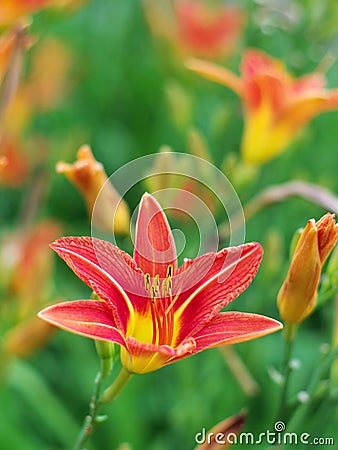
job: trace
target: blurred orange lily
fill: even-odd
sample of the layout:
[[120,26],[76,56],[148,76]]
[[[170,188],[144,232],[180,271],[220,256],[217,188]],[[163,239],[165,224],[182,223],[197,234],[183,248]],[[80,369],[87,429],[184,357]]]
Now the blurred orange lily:
[[300,237],[295,249],[288,274],[278,294],[278,306],[280,314],[283,320],[288,323],[293,324],[302,322],[314,309],[316,305],[318,288],[323,265],[338,241],[338,225],[333,214],[327,213],[319,221],[309,220]]
[[226,5],[217,5],[207,0],[175,0],[171,2],[167,0],[163,1],[155,0],[145,0],[145,8],[149,23],[155,35],[165,38],[174,45],[178,52],[184,55],[197,56],[212,59],[220,59],[231,54],[234,50],[242,34],[244,21],[244,15],[242,10],[238,7]]
[[281,323],[261,315],[238,312],[218,312],[247,288],[257,272],[262,256],[262,247],[257,243],[250,243],[213,253],[208,253],[193,260],[188,260],[178,269],[176,250],[172,233],[163,210],[152,196],[145,194],[141,200],[136,228],[134,259],[109,242],[89,237],[71,237],[59,239],[51,246],[69,266],[98,296],[100,300],[82,300],[52,305],[39,313],[40,317],[50,323],[71,332],[95,339],[114,342],[121,346],[121,363],[129,373],[144,373],[156,370],[183,358],[210,348],[254,339],[281,329]]
[[244,161],[256,164],[264,163],[281,153],[293,140],[297,132],[313,118],[323,112],[338,109],[338,89],[327,90],[325,86],[326,80],[322,73],[313,73],[295,79],[287,72],[282,63],[259,50],[249,49],[243,55],[240,77],[225,68],[205,61],[194,59],[187,61],[188,68],[213,81],[226,85],[231,89],[243,100],[245,121],[241,149]]
[[52,0],[1,0],[0,5],[0,25],[9,25],[13,23],[17,20],[24,16],[31,14],[47,6]]
[[0,36],[0,85],[1,85],[9,65],[12,54],[15,47],[16,39],[16,33],[10,32],[11,33],[6,33]]
[[0,181],[0,185],[12,187],[21,187],[27,180],[30,169],[30,165],[28,159],[28,157],[23,150],[23,144],[17,139],[12,136],[4,135],[1,140],[1,146],[3,154],[1,156],[6,162]]
[[47,244],[60,233],[60,228],[57,223],[46,221],[27,230],[13,233],[6,236],[1,243],[0,256],[1,267],[0,276],[0,284],[3,294],[0,311],[0,323],[3,328],[1,332],[3,338],[0,349],[8,356],[26,356],[45,343],[53,331],[51,326],[41,326],[35,315],[37,310],[46,303],[49,294],[53,262]]
[[4,156],[0,156],[0,173],[2,173],[4,168],[7,166],[8,162],[7,158]]

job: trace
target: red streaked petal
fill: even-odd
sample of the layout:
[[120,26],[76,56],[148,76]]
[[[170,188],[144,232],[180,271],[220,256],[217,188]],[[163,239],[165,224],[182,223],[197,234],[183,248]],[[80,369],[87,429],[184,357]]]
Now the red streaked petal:
[[80,300],[79,301],[65,302],[49,306],[38,313],[39,317],[53,325],[70,332],[77,334],[93,339],[108,340],[116,343],[125,346],[125,340],[118,329],[111,311],[105,302],[100,301]]
[[[250,284],[257,272],[262,256],[263,250],[259,243],[249,243],[241,246],[225,249],[215,255],[215,259],[210,268],[197,283],[178,297],[174,306],[174,311],[175,319],[180,325],[180,330],[178,334],[176,342],[179,343],[189,336],[194,336],[197,330],[202,328],[205,323],[209,321],[224,307],[240,295]],[[191,261],[189,267],[180,275],[188,281],[196,277],[196,272],[194,266],[198,264],[205,258],[210,258],[210,255],[205,255],[195,260]]]
[[68,237],[57,240],[51,246],[76,274],[84,282],[101,298],[107,302],[112,309],[118,327],[125,332],[128,320],[134,313],[132,304],[128,296],[128,292],[140,292],[144,285],[144,277],[141,271],[137,269],[135,263],[130,256],[120,250],[111,243],[97,239],[88,237]]
[[142,269],[144,273],[149,273],[152,278],[157,275],[161,278],[166,278],[168,265],[172,265],[174,270],[177,268],[177,257],[175,244],[171,230],[166,217],[161,207],[155,199],[150,194],[144,194],[140,202],[139,211],[136,227],[134,258],[138,266]]
[[204,326],[194,337],[196,344],[195,354],[207,348],[215,347],[226,344],[232,344],[246,341],[260,337],[277,331],[283,328],[281,323],[275,320],[265,316],[251,313],[233,312],[225,312],[219,314],[211,321]]

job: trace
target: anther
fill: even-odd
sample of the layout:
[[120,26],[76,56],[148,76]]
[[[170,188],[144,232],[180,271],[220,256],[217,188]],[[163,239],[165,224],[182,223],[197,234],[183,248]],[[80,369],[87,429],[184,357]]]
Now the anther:
[[153,282],[153,286],[155,293],[159,293],[159,289],[160,285],[159,275],[157,274],[154,278]]
[[167,270],[166,278],[171,278],[172,276],[173,268],[172,264],[169,264]]
[[148,292],[150,289],[150,274],[148,273],[146,273],[144,278],[145,288]]
[[151,287],[152,297],[152,302],[153,304],[156,298],[156,292],[154,286]]

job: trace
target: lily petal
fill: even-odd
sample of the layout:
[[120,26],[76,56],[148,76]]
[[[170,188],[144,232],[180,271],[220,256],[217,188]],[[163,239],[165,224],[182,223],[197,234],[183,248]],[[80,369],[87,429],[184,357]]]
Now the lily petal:
[[125,347],[125,340],[118,329],[111,310],[107,304],[101,301],[79,300],[80,301],[65,302],[50,306],[39,312],[38,316],[51,324],[70,332],[94,339],[107,340],[114,342]]
[[138,292],[144,282],[144,278],[142,273],[136,266],[131,257],[108,242],[93,238],[85,237],[70,237],[61,239],[52,244],[51,246],[76,274],[84,282],[101,298],[109,304],[113,311],[116,323],[121,330],[125,332],[127,328],[127,324],[129,320],[133,320],[134,310],[131,302],[126,291]]
[[209,62],[195,58],[191,58],[186,61],[185,66],[189,69],[197,73],[205,78],[210,80],[224,85],[228,87],[234,91],[240,98],[243,94],[243,87],[242,80],[232,72],[214,63]]
[[[248,287],[256,274],[261,260],[263,251],[259,243],[249,243],[241,246],[225,249],[215,255],[214,261],[207,273],[191,288],[181,294],[177,300],[175,307],[175,320],[180,324],[179,331],[176,342],[180,344],[186,337],[192,336],[216,315],[219,311],[236,298]],[[183,274],[188,279],[193,276],[194,270],[194,266],[198,267],[199,260],[209,255],[205,255],[190,262],[190,265]]]
[[140,342],[132,337],[128,337],[126,341],[126,349],[121,349],[121,361],[123,365],[129,371],[133,373],[144,373],[156,370],[165,365],[171,362],[174,362],[173,357],[175,360],[193,353],[196,346],[194,339],[188,339],[177,348],[173,348],[168,345],[156,345],[148,343]]
[[254,77],[258,74],[270,74],[278,72],[282,77],[288,76],[281,62],[271,57],[267,54],[259,50],[255,49],[248,49],[244,54],[241,64],[241,68],[240,68],[242,76],[245,80],[250,79]]
[[277,331],[282,328],[282,324],[275,320],[265,316],[251,313],[233,312],[225,312],[219,314],[210,322],[205,325],[194,337],[196,344],[195,354],[207,348],[215,347],[226,344],[232,344],[242,342],[263,336]]
[[166,217],[161,207],[155,199],[150,194],[144,194],[140,202],[138,218],[136,226],[136,231],[134,255],[134,259],[139,267],[142,269],[145,274],[148,273],[152,278],[159,274],[159,278],[165,278],[167,275],[168,266],[171,265],[175,271],[177,264],[177,259],[176,248],[172,233]]

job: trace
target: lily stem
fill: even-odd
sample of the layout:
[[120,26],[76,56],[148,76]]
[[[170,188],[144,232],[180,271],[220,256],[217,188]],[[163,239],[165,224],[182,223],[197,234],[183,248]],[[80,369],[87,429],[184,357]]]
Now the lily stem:
[[278,413],[276,419],[278,421],[286,421],[287,417],[287,397],[290,379],[290,375],[292,370],[290,362],[292,354],[294,340],[296,332],[296,325],[286,323],[284,328],[285,346],[284,362],[283,366],[284,374],[284,382],[283,382]]
[[126,369],[122,368],[119,374],[111,386],[108,387],[104,392],[102,396],[101,401],[103,403],[107,403],[112,401],[119,393],[125,385],[129,380],[132,375],[132,373],[128,372]]
[[99,398],[102,382],[104,378],[102,372],[103,371],[99,371],[95,379],[93,395],[92,396],[89,407],[89,414],[85,417],[83,425],[76,442],[72,450],[82,450],[85,443],[93,432],[95,427],[97,423],[97,419],[98,411],[100,406],[100,402]]
[[110,372],[111,366],[106,359],[101,360],[101,369],[98,373],[95,380],[93,395],[92,396],[89,407],[89,414],[85,417],[83,425],[73,449],[74,450],[82,450],[84,445],[94,430],[97,424],[102,421],[98,415],[99,409],[103,403],[111,402],[118,394],[128,381],[132,374],[123,368],[122,369],[112,385],[105,390],[101,398],[100,399],[100,394],[102,383],[106,376]]

